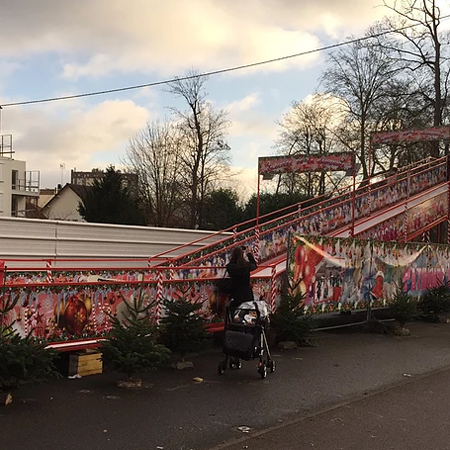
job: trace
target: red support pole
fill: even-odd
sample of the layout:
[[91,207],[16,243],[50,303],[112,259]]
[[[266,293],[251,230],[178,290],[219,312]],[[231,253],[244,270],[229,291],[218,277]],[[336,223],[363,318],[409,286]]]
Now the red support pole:
[[356,194],[356,167],[355,158],[353,158],[353,171],[352,169],[353,174],[353,178],[352,199],[352,215],[351,228],[350,237],[354,238],[355,218],[355,214]]
[[368,170],[368,180],[367,189],[368,195],[367,193],[368,210],[368,214],[366,215],[370,216],[371,214],[372,199],[371,198],[371,170],[372,154],[373,150],[372,143],[372,137],[369,146]]
[[259,226],[260,204],[260,181],[259,164],[258,167],[258,173],[257,194],[256,215],[255,237],[255,244],[253,248],[253,253],[255,258],[258,263],[259,259]]
[[450,154],[448,154],[447,157],[447,201],[448,199],[447,208],[447,244],[450,244]]
[[258,173],[257,190],[256,209],[256,228],[258,228],[259,224],[260,206],[260,181],[259,166],[258,168]]
[[404,242],[407,242],[408,238],[409,231],[408,227],[409,211],[408,203],[410,196],[410,173],[408,170],[407,177],[407,195],[405,204],[404,221],[404,225],[403,223],[404,229]]

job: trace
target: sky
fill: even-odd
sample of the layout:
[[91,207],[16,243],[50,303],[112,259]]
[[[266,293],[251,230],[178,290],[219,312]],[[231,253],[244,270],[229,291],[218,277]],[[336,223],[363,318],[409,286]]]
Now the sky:
[[[368,27],[387,13],[380,0],[48,0],[1,0],[0,5],[1,28],[0,37],[0,105],[12,103],[107,90],[168,80],[194,69],[201,73],[282,57],[340,42],[351,36],[362,36]],[[13,134],[14,158],[27,161],[27,170],[40,171],[40,188],[53,188],[60,183],[70,182],[70,170],[87,171],[112,164],[120,168],[130,140],[150,122],[171,117],[171,107],[185,108],[163,85],[116,93],[30,105],[2,107],[0,134]],[[246,69],[210,76],[205,85],[209,100],[216,108],[227,110],[229,122],[227,141],[231,148],[231,164],[241,196],[256,192],[258,157],[274,155],[273,146],[280,130],[277,123],[290,108],[292,102],[305,99],[316,91],[326,62],[327,53],[322,52]]]

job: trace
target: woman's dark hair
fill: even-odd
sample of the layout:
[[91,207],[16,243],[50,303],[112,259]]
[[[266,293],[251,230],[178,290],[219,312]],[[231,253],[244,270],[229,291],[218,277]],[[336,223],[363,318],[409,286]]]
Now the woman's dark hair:
[[238,268],[244,268],[249,266],[249,264],[244,257],[244,253],[242,247],[238,246],[234,248],[233,249],[231,254],[230,263],[236,264]]

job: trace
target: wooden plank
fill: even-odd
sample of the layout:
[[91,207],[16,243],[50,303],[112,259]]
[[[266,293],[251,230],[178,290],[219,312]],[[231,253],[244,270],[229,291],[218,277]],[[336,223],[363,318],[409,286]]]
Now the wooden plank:
[[94,351],[87,351],[82,353],[78,353],[70,355],[69,362],[69,376],[72,376],[78,374],[82,376],[86,376],[86,375],[102,373],[103,369],[103,362],[101,358],[101,353]]

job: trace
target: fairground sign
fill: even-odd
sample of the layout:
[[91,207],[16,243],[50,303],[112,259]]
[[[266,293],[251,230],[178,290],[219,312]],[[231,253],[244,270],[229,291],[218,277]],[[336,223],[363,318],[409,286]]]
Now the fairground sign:
[[346,171],[353,166],[353,155],[350,153],[341,153],[337,154],[300,156],[283,156],[259,157],[258,161],[259,165],[259,175],[269,175],[287,173],[305,172],[326,171]]
[[384,132],[374,134],[372,138],[372,144],[376,145],[385,144],[416,142],[427,141],[446,140],[450,140],[450,127],[436,127],[420,130],[408,130]]

